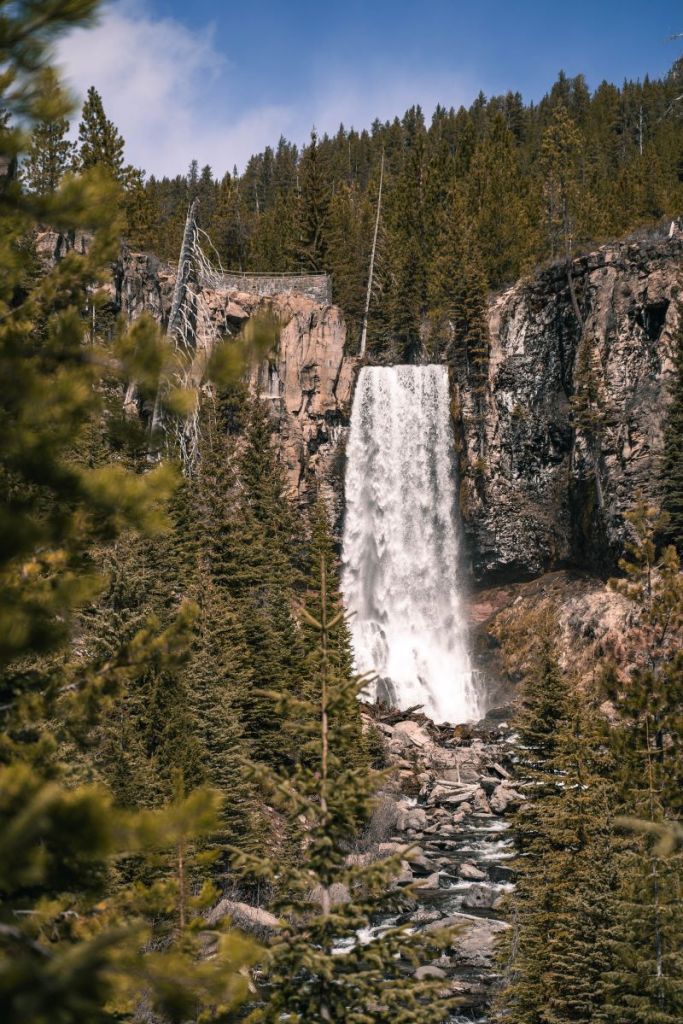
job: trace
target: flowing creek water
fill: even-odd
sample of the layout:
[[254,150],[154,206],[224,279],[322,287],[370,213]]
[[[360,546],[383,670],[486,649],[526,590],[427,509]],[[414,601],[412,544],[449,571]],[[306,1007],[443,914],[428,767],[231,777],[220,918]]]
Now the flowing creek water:
[[[406,856],[399,884],[416,885],[416,906],[403,918],[418,930],[457,926],[457,938],[438,960],[419,967],[419,976],[443,979],[444,991],[458,996],[462,1002],[452,1021],[484,1021],[496,978],[494,950],[498,936],[508,927],[501,917],[501,902],[513,883],[509,811],[523,801],[508,774],[512,761],[512,739],[508,725],[494,712],[482,720],[483,709],[469,657],[462,602],[457,489],[447,367],[429,366],[362,367],[355,390],[347,452],[342,577],[357,670],[378,675],[367,697],[405,711],[419,705],[425,714],[379,723],[396,776],[395,786],[385,797],[395,803],[395,827],[378,853],[395,853],[416,845]],[[386,919],[356,938],[363,943],[396,919]],[[463,731],[437,723],[477,723]]]
[[[524,799],[509,775],[514,761],[515,738],[501,711],[494,711],[484,720],[463,733],[433,726],[429,721],[412,716],[390,726],[380,724],[397,778],[390,796],[396,807],[395,827],[387,842],[378,848],[380,853],[397,853],[401,846],[415,845],[415,851],[406,854],[400,884],[415,884],[416,904],[402,919],[418,930],[455,926],[458,930],[452,946],[437,960],[421,965],[420,974],[444,979],[444,991],[458,996],[463,1003],[450,1021],[484,1021],[497,976],[495,960],[497,939],[508,928],[501,911],[502,898],[513,888],[514,872],[511,863],[515,855],[509,815]],[[418,797],[403,795],[418,786]],[[379,928],[391,922],[376,922]]]

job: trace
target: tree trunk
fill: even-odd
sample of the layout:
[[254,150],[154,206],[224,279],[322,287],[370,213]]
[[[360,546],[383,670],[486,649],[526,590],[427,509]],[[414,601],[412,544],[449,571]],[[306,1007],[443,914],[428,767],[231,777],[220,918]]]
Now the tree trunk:
[[383,180],[384,162],[384,152],[382,152],[380,172],[380,177],[377,206],[376,216],[370,262],[368,283],[365,308],[362,325],[360,348],[360,357],[364,359],[366,350],[368,320],[371,297],[377,241],[380,218]]

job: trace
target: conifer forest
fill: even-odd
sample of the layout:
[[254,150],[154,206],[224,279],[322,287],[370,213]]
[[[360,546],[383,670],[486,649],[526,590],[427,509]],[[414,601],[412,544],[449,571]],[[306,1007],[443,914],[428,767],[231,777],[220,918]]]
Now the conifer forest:
[[142,22],[144,5],[101,5],[99,0],[0,0],[0,1020],[5,1024],[676,1024],[683,1020],[683,365],[683,60],[680,35],[669,41],[669,71],[614,82],[560,72],[533,101],[517,90],[427,110],[418,104],[363,125],[322,125],[292,142],[283,136],[234,166],[200,165],[189,133],[183,173],[147,173],[97,80],[80,94],[70,86],[60,48],[73,32],[100,32],[111,8]]

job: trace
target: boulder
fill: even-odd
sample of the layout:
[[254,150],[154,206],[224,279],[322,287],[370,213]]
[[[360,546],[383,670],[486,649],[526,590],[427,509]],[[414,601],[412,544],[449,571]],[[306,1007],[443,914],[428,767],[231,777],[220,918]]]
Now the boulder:
[[491,919],[474,917],[463,913],[456,913],[436,922],[426,925],[424,931],[431,932],[446,928],[454,928],[454,936],[451,944],[454,956],[462,963],[475,967],[489,968],[492,964],[494,955],[494,948],[497,937],[511,926],[504,922]]
[[412,720],[405,720],[394,725],[392,741],[395,742],[398,738],[403,745],[411,745],[420,749],[425,749],[432,746],[432,741],[428,733],[416,722]]
[[423,980],[432,978],[443,979],[447,977],[446,972],[442,969],[433,965],[425,965],[416,969],[414,977],[415,976],[416,980]]
[[457,787],[454,785],[444,785],[438,783],[432,790],[427,801],[429,805],[437,804],[455,806],[471,799],[479,786],[474,785]]
[[507,782],[502,782],[494,791],[489,800],[491,810],[498,814],[502,814],[507,810],[519,806],[526,798],[516,790]]
[[411,868],[407,861],[403,860],[401,863],[400,872],[393,878],[393,883],[397,885],[404,885],[412,883],[414,878],[412,869]]
[[474,793],[473,806],[475,811],[484,814],[491,814],[491,808],[486,795],[483,789],[479,789]]
[[463,862],[458,869],[458,874],[462,879],[476,881],[483,881],[486,877],[486,873],[470,862]]
[[404,831],[411,829],[418,831],[425,829],[428,823],[427,813],[423,808],[417,807],[411,807],[399,812],[397,827],[399,831]]
[[218,903],[206,916],[206,923],[213,927],[226,918],[229,918],[234,926],[246,932],[258,934],[275,932],[281,928],[281,923],[273,914],[261,908],[225,898]]
[[425,908],[420,908],[420,909],[412,913],[409,918],[411,924],[416,925],[422,925],[434,922],[440,919],[442,915],[439,911],[434,909],[430,910]]
[[440,871],[437,871],[424,878],[419,879],[418,881],[414,882],[414,886],[416,889],[435,890],[439,888]]
[[499,896],[495,888],[486,884],[473,884],[463,897],[462,906],[472,909],[491,909]]
[[421,847],[416,846],[411,849],[407,849],[405,855],[406,861],[412,865],[424,868],[429,868],[431,867],[430,863],[426,857],[425,852]]

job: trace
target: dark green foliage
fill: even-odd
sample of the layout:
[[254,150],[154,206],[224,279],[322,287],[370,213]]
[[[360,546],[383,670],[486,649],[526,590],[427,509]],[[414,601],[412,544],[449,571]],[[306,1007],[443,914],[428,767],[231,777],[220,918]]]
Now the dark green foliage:
[[[622,722],[612,735],[617,756],[620,810],[628,822],[639,821],[654,828],[680,821],[683,805],[683,762],[681,740],[683,736],[683,585],[677,553],[671,546],[659,554],[655,542],[666,522],[655,508],[640,498],[627,517],[633,534],[621,566],[626,578],[612,581],[612,586],[634,602],[633,632],[637,647],[636,660],[627,680],[619,680],[613,670],[605,671],[604,686],[619,710]],[[604,977],[606,1016],[609,1021],[621,1020],[625,1009],[636,1024],[671,1024],[683,1014],[683,953],[680,941],[680,906],[683,883],[683,859],[679,850],[663,856],[652,840],[643,839],[624,851],[621,858],[614,931],[610,937],[614,956],[613,968]]]
[[87,97],[82,110],[78,133],[79,141],[79,164],[82,170],[97,166],[103,168],[116,180],[122,180],[124,165],[124,141],[117,128],[106,116],[100,94],[92,85],[88,90]]
[[443,351],[465,386],[469,386],[476,395],[480,393],[486,376],[489,346],[487,304],[488,287],[473,218],[468,213],[462,187],[456,182],[450,189],[435,224],[435,242],[429,276],[428,293],[433,345],[437,351]]
[[74,144],[68,140],[69,122],[65,116],[52,116],[51,104],[57,104],[57,109],[61,100],[58,81],[50,68],[45,74],[43,99],[45,103],[47,116],[36,124],[31,133],[28,150],[22,165],[22,175],[28,190],[39,195],[48,195],[55,192],[66,172],[73,168],[75,153]]
[[242,857],[240,865],[267,881],[276,891],[273,907],[281,918],[281,926],[270,944],[262,968],[262,984],[247,1019],[251,1024],[275,1024],[284,1018],[303,1024],[385,1022],[441,1022],[446,1018],[449,1001],[437,997],[438,983],[418,981],[404,969],[405,960],[415,963],[453,942],[447,934],[416,938],[399,927],[391,927],[366,945],[357,941],[359,929],[368,927],[375,915],[400,908],[406,895],[389,884],[399,865],[396,857],[363,867],[346,863],[349,842],[368,818],[378,779],[366,766],[352,766],[346,753],[357,736],[357,719],[348,715],[349,704],[363,684],[339,667],[332,635],[343,614],[330,606],[327,593],[325,556],[321,557],[318,618],[307,612],[303,616],[308,628],[318,633],[317,653],[305,700],[284,697],[277,703],[291,715],[302,709],[300,735],[305,736],[309,763],[284,774],[263,770],[258,774],[273,803],[282,809],[302,847],[291,864],[266,857]]
[[[323,501],[319,496],[311,512],[311,538],[307,555],[309,570],[307,575],[304,608],[318,623],[322,616],[322,589],[321,567],[325,565],[325,591],[328,608],[329,625],[325,656],[332,672],[338,679],[351,679],[353,675],[353,659],[349,629],[345,617],[339,614],[343,609],[335,548],[330,531],[328,513]],[[337,763],[367,767],[370,757],[362,730],[355,688],[350,686],[338,695],[335,718],[330,722],[330,742],[334,746]],[[301,621],[306,652],[306,678],[314,683],[319,678],[322,668],[318,629],[305,618]]]
[[521,857],[517,863],[517,885],[510,902],[512,929],[501,955],[504,983],[497,1000],[496,1019],[517,1024],[593,1022],[601,1017],[600,987],[602,975],[611,965],[607,941],[615,879],[613,825],[610,814],[612,763],[605,732],[584,700],[571,693],[568,681],[559,667],[547,621],[539,621],[522,687],[522,704],[518,718],[521,746],[520,783],[526,782],[527,801],[516,814],[515,828]]
[[683,770],[681,751],[683,691],[683,586],[677,554],[672,547],[658,555],[655,542],[664,522],[656,509],[640,499],[627,517],[633,536],[621,565],[626,577],[611,584],[634,603],[629,637],[631,668],[626,679],[611,665],[603,666],[599,699],[609,696],[619,717],[609,728],[585,696],[573,692],[553,655],[554,626],[550,621],[522,624],[522,639],[517,638],[526,665],[518,724],[521,742],[519,771],[530,799],[517,814],[515,824],[521,857],[517,864],[518,884],[510,900],[512,930],[500,957],[504,983],[497,1002],[496,1020],[521,1024],[550,1024],[603,1021],[639,1024],[674,1024],[683,1010],[683,958],[680,941],[680,908],[683,860],[666,832],[680,819]]
[[[219,826],[220,796],[202,788],[185,797],[175,775],[172,800],[162,810],[134,815],[116,806],[110,791],[92,781],[103,776],[89,746],[126,694],[151,679],[157,700],[140,711],[156,719],[155,733],[167,751],[186,742],[187,703],[180,688],[197,611],[191,602],[178,601],[164,622],[146,617],[118,545],[151,544],[169,525],[165,509],[178,477],[169,465],[137,467],[135,446],[140,431],[122,429],[122,416],[107,414],[119,406],[127,381],[135,378],[143,394],[157,392],[161,365],[176,371],[176,359],[149,318],[140,318],[128,332],[115,323],[104,337],[95,337],[102,300],[97,287],[120,246],[114,216],[120,197],[109,175],[96,168],[26,193],[15,176],[2,177],[0,219],[0,376],[4,395],[0,420],[4,438],[0,455],[0,864],[0,1017],[9,1024],[77,1024],[130,1019],[144,1001],[150,1013],[177,1022],[209,1006],[220,1021],[247,988],[237,969],[253,955],[241,940],[215,935],[222,948],[214,965],[198,964],[199,940],[188,909],[201,913],[207,902],[187,892],[188,863],[199,867],[199,848]],[[39,1],[2,6],[0,17],[1,100],[13,117],[0,129],[0,165],[13,167],[26,137],[13,124],[59,139],[69,106],[48,63],[52,44],[66,30],[90,22],[97,6],[87,0]],[[49,270],[39,274],[31,239],[39,224],[95,233],[87,254],[70,253]],[[105,599],[104,555],[114,549],[111,589],[117,620],[91,645],[84,608]],[[129,744],[131,713],[117,737],[135,769],[144,765],[142,742]],[[187,772],[200,763],[190,740],[182,750]],[[137,777],[123,799],[137,805],[144,778]],[[152,923],[174,921],[159,945]],[[139,864],[135,887],[124,876],[132,859]],[[180,399],[177,388],[168,388],[169,405]]]
[[296,745],[286,726],[274,716],[267,692],[299,693],[304,683],[304,650],[301,633],[295,622],[293,611],[294,595],[301,590],[301,541],[292,509],[285,495],[285,479],[272,445],[272,429],[268,412],[260,402],[245,400],[246,435],[234,463],[231,487],[233,498],[222,530],[216,536],[212,559],[244,629],[244,638],[250,652],[251,682],[241,688],[237,697],[246,737],[251,744],[255,759],[276,763],[297,758]]
[[310,143],[305,151],[300,164],[299,231],[299,244],[298,257],[302,269],[309,272],[319,272],[327,269],[330,189],[329,182],[323,163],[324,158],[319,150],[317,136],[313,131]]
[[[250,159],[242,175],[219,168],[218,180],[196,167],[189,176],[150,181],[145,187],[153,208],[145,244],[166,258],[176,259],[187,204],[192,195],[201,194],[200,215],[225,268],[268,272],[325,270],[333,274],[333,295],[349,319],[349,346],[356,346],[363,310],[382,153],[385,158],[382,212],[368,335],[368,351],[374,359],[404,361],[423,355],[425,322],[443,321],[442,297],[428,294],[436,267],[451,294],[473,292],[471,308],[463,310],[468,324],[477,325],[488,289],[506,286],[547,258],[566,260],[604,240],[680,215],[683,155],[676,75],[615,86],[603,82],[592,95],[581,75],[569,79],[563,73],[539,104],[525,104],[519,94],[477,98],[468,110],[437,107],[429,124],[418,106],[389,122],[375,121],[368,131],[341,128],[334,136],[316,137],[300,152],[284,139]],[[474,326],[469,344],[474,388],[488,342]],[[468,289],[454,275],[467,270]]]

